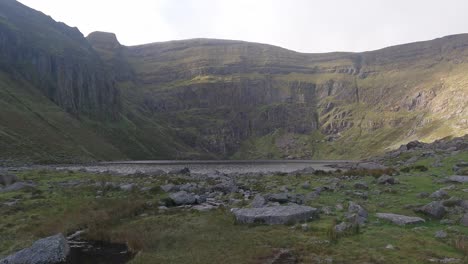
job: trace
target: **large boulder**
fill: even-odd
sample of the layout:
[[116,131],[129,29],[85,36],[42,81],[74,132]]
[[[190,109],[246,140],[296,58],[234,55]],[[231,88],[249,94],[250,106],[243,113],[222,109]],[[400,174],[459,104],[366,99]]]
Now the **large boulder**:
[[18,181],[18,177],[17,179],[16,175],[1,171],[0,172],[0,185],[7,186],[8,186]]
[[0,259],[0,264],[48,264],[61,263],[65,261],[70,251],[70,249],[66,239],[62,234],[58,234],[53,236],[41,239],[33,243],[31,247],[21,250],[1,260]]
[[290,224],[294,223],[303,222],[310,220],[319,219],[319,210],[308,206],[291,205],[289,206],[278,206],[258,208],[253,208],[233,209],[232,211],[235,216],[237,222],[246,224],[257,223],[267,224],[271,225],[278,224]]
[[403,226],[409,224],[414,224],[423,223],[426,221],[425,220],[419,217],[414,217],[389,213],[377,213],[376,216],[381,219],[387,220],[395,224]]
[[442,202],[436,201],[434,201],[415,210],[417,212],[419,212],[436,219],[441,219],[445,216],[447,212]]
[[174,203],[176,205],[188,205],[196,203],[197,200],[195,196],[184,191],[180,191],[175,193],[170,194],[170,198]]
[[468,183],[468,176],[453,175],[453,176],[448,177],[447,180],[448,182],[461,183]]

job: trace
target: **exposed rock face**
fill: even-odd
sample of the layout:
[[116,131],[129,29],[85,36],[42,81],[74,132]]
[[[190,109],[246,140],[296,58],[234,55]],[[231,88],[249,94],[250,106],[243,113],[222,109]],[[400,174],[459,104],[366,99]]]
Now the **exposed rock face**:
[[395,224],[400,225],[416,224],[425,222],[425,220],[419,217],[413,217],[395,214],[389,213],[378,213],[376,214],[377,218],[378,218],[387,220]]
[[233,212],[238,222],[247,224],[256,223],[260,223],[272,225],[277,224],[288,224],[302,222],[316,219],[319,217],[319,213],[318,209],[306,206],[293,205],[291,206],[278,206],[258,208],[253,208],[233,209]]
[[69,253],[70,249],[66,239],[61,233],[57,235],[38,240],[29,248],[24,249],[14,254],[9,256],[4,259],[0,260],[0,264],[50,264],[61,263],[65,261]]
[[[0,61],[0,69],[13,75],[18,74],[36,86],[50,99],[69,113],[78,114],[82,113],[94,117],[116,118],[120,107],[119,91],[115,88],[112,75],[105,70],[98,56],[78,29],[69,27],[62,23],[58,23],[34,10],[26,8],[16,1],[1,1],[0,6],[0,14],[7,23],[0,23],[0,53],[3,57]],[[58,38],[53,40],[47,38]]]

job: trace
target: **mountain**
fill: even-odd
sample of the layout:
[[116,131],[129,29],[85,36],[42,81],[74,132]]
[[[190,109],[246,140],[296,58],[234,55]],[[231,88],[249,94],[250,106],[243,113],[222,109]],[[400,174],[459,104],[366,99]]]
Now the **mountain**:
[[430,141],[451,136],[461,136],[468,133],[468,57],[468,35],[464,34],[361,53],[304,54],[269,45],[229,40],[197,39],[156,43],[130,47],[121,45],[113,33],[95,32],[85,38],[76,28],[71,28],[13,0],[3,0],[0,4],[0,120],[0,160],[27,159],[36,162],[69,162],[93,160],[130,159],[236,158],[245,159],[270,158],[298,158],[309,159],[340,158],[355,159],[381,153],[413,140]]

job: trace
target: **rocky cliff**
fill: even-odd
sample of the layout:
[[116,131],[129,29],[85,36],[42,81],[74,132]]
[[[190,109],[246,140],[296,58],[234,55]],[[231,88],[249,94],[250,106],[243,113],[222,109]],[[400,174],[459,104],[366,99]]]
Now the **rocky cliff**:
[[[68,133],[60,150],[64,155],[89,138],[106,145],[81,146],[80,156],[102,159],[127,158],[139,159],[208,158],[359,158],[383,152],[413,140],[430,141],[449,136],[460,136],[468,133],[468,80],[467,76],[468,36],[464,34],[361,53],[304,54],[269,45],[229,40],[198,39],[157,43],[129,47],[121,45],[113,33],[95,32],[85,38],[78,30],[56,22],[46,15],[26,7],[13,0],[0,2],[0,71],[4,85],[0,91],[19,98],[31,98],[29,106],[17,112],[22,115],[32,112],[38,124],[61,124],[62,128],[53,133],[44,128],[43,137],[30,139],[41,147],[70,128],[61,119],[51,122],[44,105],[51,107],[77,124],[75,132],[86,133],[86,137]],[[14,149],[5,135],[11,137],[19,130],[16,124],[5,114],[1,142],[7,148]],[[2,108],[18,104],[9,99]],[[33,100],[35,93],[39,93],[45,100]],[[97,149],[107,149],[104,153],[97,154]],[[29,130],[25,130],[19,135],[27,135]]]

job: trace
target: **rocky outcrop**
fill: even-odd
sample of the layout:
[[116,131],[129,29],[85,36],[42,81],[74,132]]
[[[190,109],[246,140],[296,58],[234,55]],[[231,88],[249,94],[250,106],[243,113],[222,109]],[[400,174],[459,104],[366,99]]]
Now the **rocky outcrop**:
[[1,260],[0,259],[0,264],[48,264],[63,263],[66,259],[70,251],[70,249],[66,239],[61,233],[57,235],[41,239],[37,241],[30,247],[22,250]]
[[290,206],[278,206],[258,208],[254,208],[232,209],[233,214],[235,215],[236,219],[239,223],[250,224],[254,223],[274,225],[272,224],[288,224],[308,221],[316,219],[319,217],[319,211],[315,208],[307,206],[292,205]]

